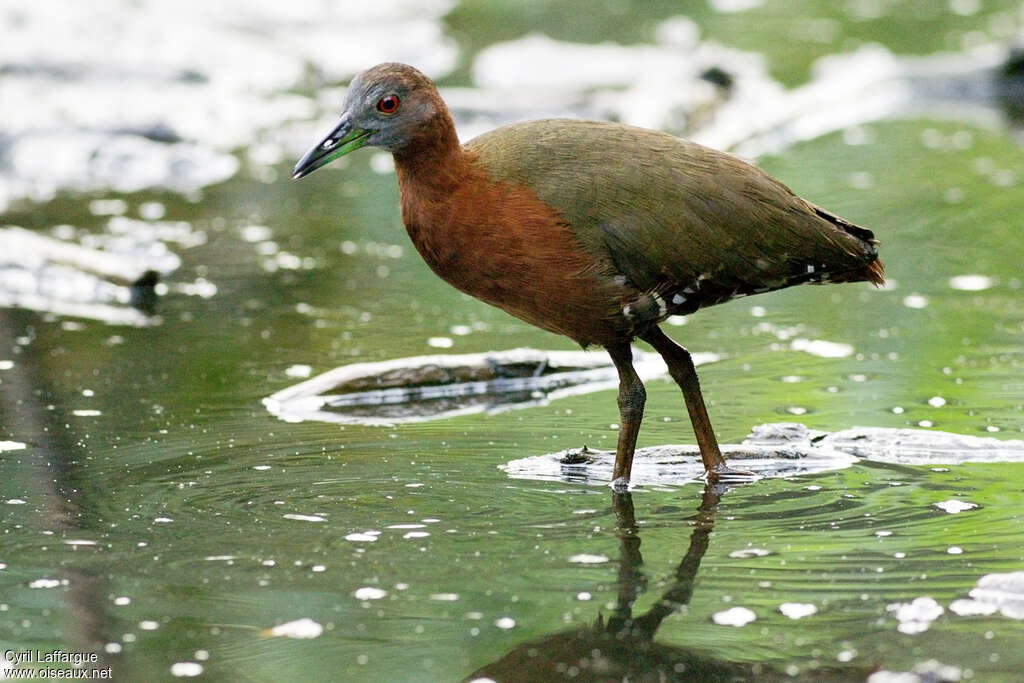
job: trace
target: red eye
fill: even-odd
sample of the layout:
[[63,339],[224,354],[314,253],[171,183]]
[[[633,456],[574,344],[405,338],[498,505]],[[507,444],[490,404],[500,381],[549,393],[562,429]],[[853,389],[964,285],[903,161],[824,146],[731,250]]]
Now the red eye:
[[397,95],[391,94],[392,95],[387,95],[381,98],[377,104],[378,111],[384,114],[394,114],[399,108],[400,101]]

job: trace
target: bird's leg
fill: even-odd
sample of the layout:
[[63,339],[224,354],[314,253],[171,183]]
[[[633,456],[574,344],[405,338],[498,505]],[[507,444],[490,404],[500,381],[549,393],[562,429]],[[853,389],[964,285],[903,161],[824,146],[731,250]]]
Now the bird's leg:
[[655,604],[643,615],[632,620],[634,632],[645,635],[647,640],[652,640],[661,622],[668,616],[690,603],[695,585],[695,580],[702,559],[708,549],[710,533],[713,529],[716,509],[722,493],[720,486],[709,481],[705,483],[703,498],[694,523],[689,546],[685,555],[678,567],[673,581],[669,588]]
[[632,364],[632,354],[629,342],[622,342],[606,347],[617,369],[620,380],[618,398],[618,403],[620,414],[620,424],[613,475],[613,487],[620,489],[627,488],[629,480],[637,436],[642,419],[646,395],[644,386]]
[[618,574],[618,596],[615,609],[609,619],[606,628],[608,633],[623,639],[629,637],[632,626],[632,606],[647,586],[647,578],[641,569],[644,561],[640,551],[641,540],[638,531],[631,493],[627,491],[621,492],[615,491],[612,495],[612,505],[616,518],[616,524],[620,541],[620,554]]
[[670,338],[657,326],[653,326],[640,337],[651,344],[665,360],[671,376],[681,388],[707,474],[712,479],[733,474],[743,475],[748,473],[732,470],[728,468],[722,456],[708,416],[700,388],[696,370],[689,352]]

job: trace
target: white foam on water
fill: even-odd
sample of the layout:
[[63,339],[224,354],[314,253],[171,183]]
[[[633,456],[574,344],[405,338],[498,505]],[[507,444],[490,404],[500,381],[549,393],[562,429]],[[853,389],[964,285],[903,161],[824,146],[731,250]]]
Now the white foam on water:
[[285,369],[285,376],[292,378],[299,378],[304,379],[309,377],[312,372],[312,367],[305,364],[294,364]]
[[852,356],[854,352],[854,347],[848,344],[823,340],[810,340],[801,338],[797,338],[791,342],[790,347],[793,350],[802,351],[809,354],[825,358],[842,358]]
[[203,672],[203,666],[197,662],[176,662],[170,666],[171,675],[177,677],[195,677],[201,675]]
[[353,596],[360,600],[377,600],[386,597],[388,591],[374,587],[361,587],[354,591]]
[[318,637],[322,634],[324,629],[322,625],[310,618],[303,618],[274,626],[265,633],[268,635],[276,637],[283,637],[299,639],[312,639]]
[[712,621],[718,625],[737,627],[741,627],[756,620],[756,614],[751,610],[747,608],[738,606],[722,611],[718,612],[712,615]]
[[779,612],[791,619],[798,619],[815,614],[818,610],[814,604],[806,603],[784,603],[779,606]]
[[933,506],[945,512],[952,514],[956,514],[965,511],[974,509],[979,506],[975,503],[953,499],[935,503],[934,502]]
[[327,518],[317,515],[309,515],[289,513],[283,515],[283,518],[297,521],[316,522],[325,522]]
[[998,612],[1005,617],[1018,620],[1024,619],[1024,571],[1003,573],[994,573],[983,576],[969,593],[971,599],[957,599],[950,604],[950,611],[962,616],[981,615],[989,615]]
[[501,617],[494,622],[494,625],[499,628],[504,630],[508,630],[514,628],[516,624],[516,622],[513,618],[509,617]]
[[964,291],[982,291],[991,288],[994,283],[994,279],[989,276],[977,274],[967,274],[951,277],[949,280],[949,285],[952,289]]
[[909,603],[893,603],[886,606],[886,611],[893,613],[899,623],[897,628],[899,632],[906,634],[914,634],[923,632],[929,629],[932,622],[945,612],[944,608],[936,602],[933,598],[925,596],[916,598]]

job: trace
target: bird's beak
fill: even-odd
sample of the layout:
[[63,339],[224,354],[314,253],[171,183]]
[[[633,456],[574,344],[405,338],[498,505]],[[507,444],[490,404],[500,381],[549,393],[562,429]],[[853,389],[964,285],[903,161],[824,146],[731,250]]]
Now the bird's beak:
[[293,179],[298,179],[308,175],[333,160],[367,144],[367,139],[374,131],[361,129],[353,126],[347,114],[342,116],[338,125],[322,140],[305,154],[296,165],[293,171]]

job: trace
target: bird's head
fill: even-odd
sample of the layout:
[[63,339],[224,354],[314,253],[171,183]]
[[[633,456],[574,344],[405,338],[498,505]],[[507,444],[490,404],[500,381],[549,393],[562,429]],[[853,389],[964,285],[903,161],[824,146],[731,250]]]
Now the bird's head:
[[351,82],[339,122],[333,130],[301,158],[293,172],[293,178],[298,179],[309,174],[333,160],[363,146],[373,146],[394,152],[402,149],[429,132],[431,121],[447,110],[431,80],[413,67],[398,63],[383,63],[362,72]]

